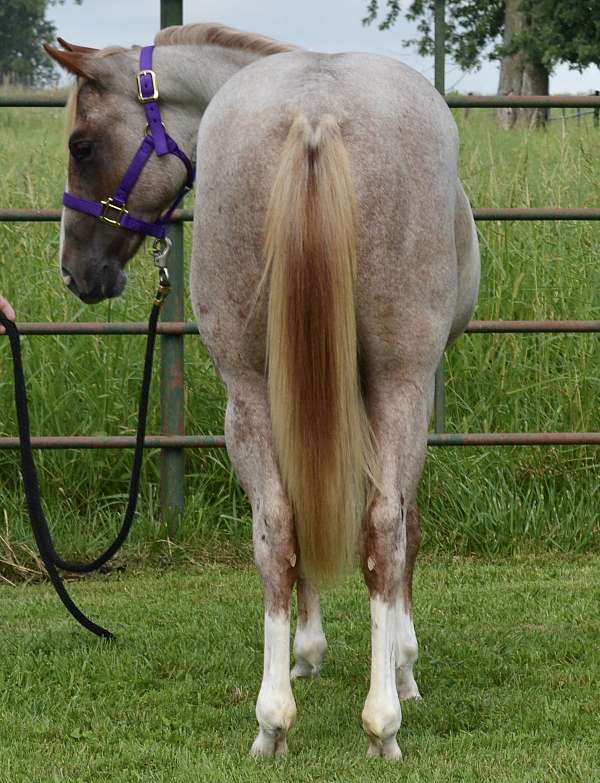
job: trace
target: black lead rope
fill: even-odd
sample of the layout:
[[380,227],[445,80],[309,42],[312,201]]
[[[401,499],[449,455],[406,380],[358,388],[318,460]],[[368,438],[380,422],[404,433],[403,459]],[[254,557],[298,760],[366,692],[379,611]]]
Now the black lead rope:
[[115,539],[103,553],[89,563],[67,562],[56,551],[45,515],[41,506],[39,484],[32,451],[29,423],[27,394],[23,370],[19,333],[16,325],[0,312],[0,323],[5,327],[10,343],[13,361],[15,401],[20,441],[21,469],[29,516],[34,536],[43,562],[53,586],[65,607],[82,626],[98,636],[107,639],[115,638],[111,632],[89,619],[75,604],[68,593],[59,573],[58,569],[76,573],[88,573],[96,570],[109,561],[122,546],[130,532],[136,509],[142,463],[146,424],[157,324],[161,306],[169,290],[168,276],[161,274],[161,282],[149,318],[142,386],[140,396],[135,449],[127,505],[120,529]]

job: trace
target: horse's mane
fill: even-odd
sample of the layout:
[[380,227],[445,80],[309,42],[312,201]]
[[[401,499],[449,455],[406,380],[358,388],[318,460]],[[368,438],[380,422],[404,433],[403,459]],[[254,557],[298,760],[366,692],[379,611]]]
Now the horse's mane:
[[181,26],[172,26],[159,31],[155,37],[154,44],[159,45],[214,45],[226,48],[239,49],[256,53],[265,56],[292,51],[298,49],[295,45],[279,42],[258,34],[242,32],[226,26],[212,23],[194,23]]
[[[242,32],[226,26],[213,23],[194,23],[186,25],[172,26],[161,30],[156,34],[154,42],[158,46],[181,45],[212,45],[252,52],[265,56],[292,51],[299,48],[291,44],[283,43],[259,34]],[[67,140],[74,126],[78,94],[83,80],[78,78],[70,91],[67,102],[65,122],[65,132]],[[103,58],[125,51],[122,47],[109,47],[93,53],[94,57]]]

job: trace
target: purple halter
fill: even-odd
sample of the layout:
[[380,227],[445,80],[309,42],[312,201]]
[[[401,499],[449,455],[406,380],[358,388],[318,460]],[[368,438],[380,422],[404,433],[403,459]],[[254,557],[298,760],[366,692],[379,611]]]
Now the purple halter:
[[[195,167],[187,156],[167,133],[162,121],[158,104],[159,93],[155,73],[152,69],[153,46],[142,47],[140,54],[140,70],[137,76],[138,98],[144,107],[148,123],[145,137],[141,143],[132,161],[113,195],[100,202],[87,200],[64,191],[63,203],[67,208],[96,217],[104,223],[163,240],[166,234],[166,224],[183,197],[193,186],[195,175]],[[187,170],[186,182],[167,211],[153,224],[131,216],[126,208],[127,201],[144,167],[153,151],[160,157],[169,154],[174,154],[182,161]]]

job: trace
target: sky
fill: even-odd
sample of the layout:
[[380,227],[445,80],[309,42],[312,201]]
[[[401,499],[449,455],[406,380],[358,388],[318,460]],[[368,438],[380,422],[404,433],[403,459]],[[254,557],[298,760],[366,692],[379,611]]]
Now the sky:
[[[365,15],[367,0],[184,0],[184,22],[220,22],[246,31],[257,32],[314,50],[323,52],[366,51],[394,57],[403,61],[433,81],[433,60],[419,56],[414,48],[403,47],[402,41],[415,36],[415,27],[404,19],[389,31],[379,31],[375,25],[364,27],[360,21]],[[80,7],[71,0],[65,0],[64,5],[50,8],[48,16],[54,21],[59,35],[73,43],[100,48],[111,45],[149,44],[160,26],[159,0],[84,0]],[[456,89],[465,93],[496,94],[498,85],[498,63],[487,63],[478,71],[464,74],[453,62],[446,61],[446,90]],[[550,79],[550,93],[585,93],[600,88],[600,70],[592,66],[581,74],[560,65]],[[385,0],[380,0],[380,6],[385,6]]]

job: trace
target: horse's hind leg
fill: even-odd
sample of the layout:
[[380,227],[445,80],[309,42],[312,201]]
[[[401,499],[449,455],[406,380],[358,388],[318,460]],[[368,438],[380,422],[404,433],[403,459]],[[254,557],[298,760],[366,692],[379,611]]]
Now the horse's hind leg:
[[291,673],[292,679],[319,676],[321,665],[327,648],[327,644],[321,622],[319,593],[306,579],[300,578],[297,583],[298,615],[297,628],[293,645],[295,664]]
[[270,756],[287,752],[287,734],[295,719],[296,709],[290,681],[290,605],[292,588],[297,576],[297,553],[292,513],[281,484],[273,453],[266,385],[264,378],[256,374],[246,374],[242,379],[228,380],[229,399],[226,416],[225,429],[228,452],[238,477],[250,499],[253,515],[253,538],[255,558],[263,583],[265,603],[264,626],[264,665],[262,682],[256,706],[256,714],[259,725],[259,732],[252,746],[253,755]]
[[396,684],[399,697],[401,701],[421,698],[413,673],[413,667],[418,657],[418,646],[412,616],[412,582],[414,567],[419,548],[421,535],[420,527],[419,510],[415,503],[408,511],[406,515],[406,558],[401,587],[396,602],[396,645],[395,652]]
[[[406,517],[406,560],[403,572],[402,583],[396,602],[396,647],[395,651],[396,683],[399,699],[402,701],[421,698],[418,687],[413,674],[413,668],[418,656],[418,644],[413,622],[412,603],[412,583],[415,564],[421,541],[420,513],[416,501],[408,510]],[[430,385],[427,403],[427,418],[431,418],[434,396],[434,384]]]
[[377,441],[380,467],[379,487],[365,519],[362,538],[362,563],[365,580],[370,593],[372,639],[370,688],[362,714],[363,725],[370,741],[369,755],[397,759],[402,756],[395,737],[401,722],[401,709],[396,683],[396,664],[398,652],[398,604],[407,567],[407,524],[409,508],[413,506],[425,455],[427,430],[427,413],[426,384],[408,382],[402,378],[391,377],[368,387],[369,414]]

